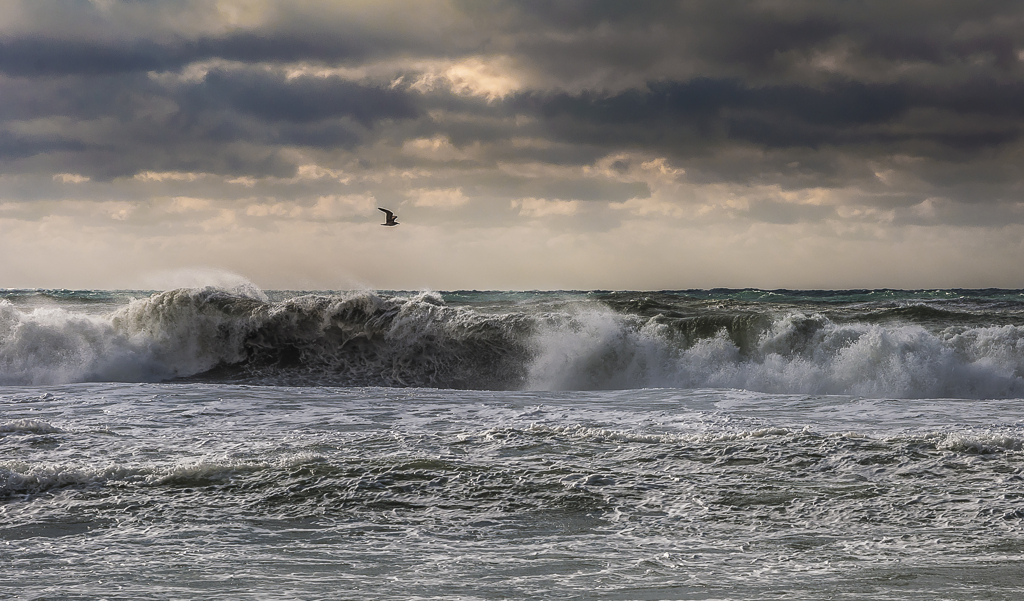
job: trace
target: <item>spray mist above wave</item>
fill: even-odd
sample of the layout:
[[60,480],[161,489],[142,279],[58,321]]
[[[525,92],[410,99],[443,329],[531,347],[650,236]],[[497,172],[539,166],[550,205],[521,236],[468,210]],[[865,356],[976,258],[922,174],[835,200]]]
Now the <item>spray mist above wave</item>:
[[265,301],[268,299],[265,293],[246,277],[229,271],[207,267],[194,267],[188,268],[157,272],[149,275],[145,278],[145,282],[151,290],[201,289],[209,287]]
[[275,296],[235,286],[233,290],[206,288],[175,289],[132,300],[108,315],[85,314],[60,305],[25,309],[0,299],[0,384],[49,384],[88,381],[159,381],[180,378],[290,385],[397,386],[479,389],[630,389],[650,387],[735,388],[774,393],[847,394],[877,397],[933,397],[995,398],[1024,397],[1024,326],[1013,325],[1019,308],[988,315],[975,307],[968,313],[950,308],[894,310],[888,305],[831,308],[679,296],[618,293],[611,295],[571,294],[457,293],[457,306],[450,306],[439,293],[386,294],[369,291]]

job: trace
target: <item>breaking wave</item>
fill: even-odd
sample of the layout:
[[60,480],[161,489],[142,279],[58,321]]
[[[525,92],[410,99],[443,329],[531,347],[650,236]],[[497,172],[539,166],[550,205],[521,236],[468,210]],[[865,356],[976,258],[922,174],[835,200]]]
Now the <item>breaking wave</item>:
[[274,303],[252,296],[212,288],[172,290],[134,301],[107,316],[85,315],[51,307],[22,312],[7,301],[0,301],[0,384],[45,384],[90,381],[157,381],[193,377],[262,383],[447,387],[452,388],[515,388],[525,380],[527,361],[525,322],[521,315],[482,316],[471,310],[447,307],[437,293],[389,297],[367,292],[322,296],[302,296]]
[[450,304],[434,291],[408,295],[361,292],[299,295],[272,301],[261,292],[207,288],[173,290],[136,298],[108,314],[81,313],[72,305],[55,304],[28,309],[0,299],[0,384],[13,385],[105,381],[163,381],[181,378],[262,384],[561,390],[728,387],[774,393],[847,394],[875,397],[1024,398],[1024,328],[1015,314],[991,316],[953,306],[915,304],[860,307],[858,314],[807,305],[725,302],[669,296],[616,298],[581,295],[537,299],[510,293],[462,293]]

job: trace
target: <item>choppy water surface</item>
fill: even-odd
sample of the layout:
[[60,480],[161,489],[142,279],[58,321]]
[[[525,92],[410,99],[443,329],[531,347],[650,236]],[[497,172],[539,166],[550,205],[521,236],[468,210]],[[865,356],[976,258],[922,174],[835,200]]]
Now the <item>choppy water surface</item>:
[[1024,292],[1015,290],[568,292],[266,292],[249,286],[144,292],[0,290],[0,598],[29,599],[1018,599],[1024,583]]
[[190,382],[186,384],[88,384],[0,389],[0,531],[3,588],[19,599],[234,599],[463,598],[467,599],[902,598],[1012,599],[1024,586],[1024,416],[1019,400],[884,400],[842,396],[772,395],[732,390],[637,390],[606,392],[498,392],[379,388],[261,387]]

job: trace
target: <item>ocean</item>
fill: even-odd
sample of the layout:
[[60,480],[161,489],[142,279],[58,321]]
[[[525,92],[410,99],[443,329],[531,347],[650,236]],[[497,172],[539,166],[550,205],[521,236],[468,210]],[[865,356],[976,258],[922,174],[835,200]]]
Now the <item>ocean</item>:
[[1024,290],[747,290],[507,292],[265,291],[249,286],[160,291],[0,290],[0,599],[176,599],[1018,599],[1024,590]]

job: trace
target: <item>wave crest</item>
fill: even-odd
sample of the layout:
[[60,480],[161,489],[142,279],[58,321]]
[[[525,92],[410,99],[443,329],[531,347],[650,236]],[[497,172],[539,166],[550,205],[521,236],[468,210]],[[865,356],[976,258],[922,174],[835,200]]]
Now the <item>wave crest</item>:
[[700,388],[736,388],[771,393],[846,394],[875,397],[919,398],[923,397],[998,398],[1024,396],[1024,326],[965,327],[952,325],[937,332],[915,324],[837,323],[820,315],[791,312],[764,319],[749,319],[740,327],[721,327],[708,337],[693,336],[685,325],[669,324],[656,316],[646,321],[608,311],[588,310],[558,324],[546,324],[537,335],[538,352],[530,368],[529,387],[539,389],[609,389],[659,387]]
[[179,378],[291,385],[398,386],[475,389],[533,389],[556,390],[629,389],[650,387],[733,388],[772,393],[845,394],[878,397],[1006,398],[1024,396],[1024,327],[1016,325],[978,325],[976,320],[951,320],[936,324],[931,313],[925,323],[821,312],[745,304],[606,303],[577,297],[568,302],[488,295],[486,302],[449,304],[436,291],[397,296],[366,291],[332,294],[310,294],[273,301],[251,291],[204,288],[171,290],[135,299],[108,315],[79,314],[54,305],[24,311],[0,299],[0,384],[48,384],[88,381],[157,381]]

